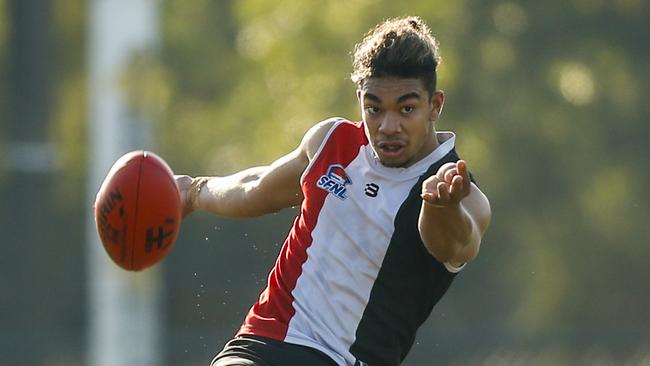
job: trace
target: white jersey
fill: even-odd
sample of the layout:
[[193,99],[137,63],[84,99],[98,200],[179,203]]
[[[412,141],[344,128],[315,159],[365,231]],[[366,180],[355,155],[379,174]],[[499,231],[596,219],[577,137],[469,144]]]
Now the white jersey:
[[413,342],[417,328],[421,325],[450,284],[458,269],[438,262],[428,253],[420,239],[417,223],[421,202],[420,193],[423,180],[434,174],[443,163],[459,159],[454,150],[454,135],[448,132],[438,133],[440,145],[425,158],[406,168],[387,168],[380,163],[367,140],[362,123],[354,123],[340,119],[333,125],[317,153],[301,177],[301,186],[305,197],[300,212],[283,246],[269,278],[268,285],[248,314],[238,335],[257,335],[315,348],[325,353],[340,365],[352,365],[358,361],[371,365],[397,365],[405,357]]

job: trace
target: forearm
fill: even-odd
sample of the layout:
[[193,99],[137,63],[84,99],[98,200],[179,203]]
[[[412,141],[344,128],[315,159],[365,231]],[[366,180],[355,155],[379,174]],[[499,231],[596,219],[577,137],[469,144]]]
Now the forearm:
[[238,218],[239,217],[252,217],[267,213],[263,211],[259,200],[254,200],[254,189],[268,168],[269,167],[253,167],[229,176],[221,177],[194,177],[193,190],[191,194],[192,206],[192,211],[202,211],[226,217]]
[[175,177],[181,196],[184,217],[194,211],[203,211],[227,217],[252,217],[279,211],[285,208],[299,205],[304,198],[300,181],[301,176],[332,125],[334,121],[318,124],[308,131],[298,148],[276,160],[268,166],[250,168],[226,177],[197,177],[193,178],[187,175],[179,175]]
[[281,158],[268,166],[250,168],[226,177],[199,177],[192,179],[191,189],[189,189],[189,202],[190,208],[187,213],[194,211],[203,211],[227,217],[238,218],[253,217],[278,211],[282,209],[300,204],[303,198],[300,183],[300,177],[308,162],[302,155],[296,152]]
[[473,259],[477,253],[478,247],[480,240],[480,231],[477,225],[461,202],[454,205],[441,207],[429,204],[423,201],[419,219],[419,228],[422,239],[428,251],[440,262],[448,262],[452,261],[461,264],[469,261]]

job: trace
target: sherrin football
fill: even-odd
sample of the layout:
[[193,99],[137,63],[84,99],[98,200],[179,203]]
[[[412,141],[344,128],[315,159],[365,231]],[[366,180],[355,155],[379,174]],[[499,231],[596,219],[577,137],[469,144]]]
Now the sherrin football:
[[132,151],[119,158],[112,167],[101,185],[94,204],[94,213],[97,231],[104,247],[111,259],[123,269],[131,271],[140,271],[160,262],[171,250],[179,232],[181,220],[181,211],[180,194],[171,170],[164,160],[150,151]]

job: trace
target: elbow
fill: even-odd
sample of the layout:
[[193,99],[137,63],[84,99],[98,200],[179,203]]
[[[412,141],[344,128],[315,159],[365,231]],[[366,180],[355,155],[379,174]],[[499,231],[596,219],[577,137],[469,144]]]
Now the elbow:
[[426,238],[425,235],[420,235],[426,250],[438,261],[442,263],[452,262],[457,263],[468,263],[475,259],[478,254],[480,245],[481,237],[476,229],[464,238],[443,238],[440,236],[435,236],[432,238]]
[[424,240],[424,246],[428,253],[435,258],[438,262],[443,263],[451,261],[455,258],[455,250],[449,245],[445,246],[435,245],[428,243]]
[[479,249],[479,243],[447,243],[443,245],[431,245],[425,242],[424,245],[429,254],[435,258],[439,263],[468,263],[472,261],[477,257]]
[[449,238],[444,238],[438,233],[433,233],[420,227],[420,238],[425,248],[431,256],[432,256],[439,262],[443,263],[453,259],[457,253],[458,249],[455,240],[449,240]]

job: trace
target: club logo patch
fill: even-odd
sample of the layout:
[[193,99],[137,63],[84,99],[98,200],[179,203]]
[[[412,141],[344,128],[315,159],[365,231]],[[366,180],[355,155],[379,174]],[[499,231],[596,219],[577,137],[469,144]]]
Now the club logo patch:
[[344,200],[347,198],[347,190],[346,186],[353,183],[341,165],[337,164],[333,164],[328,168],[327,173],[320,177],[316,186],[332,194],[338,198]]

